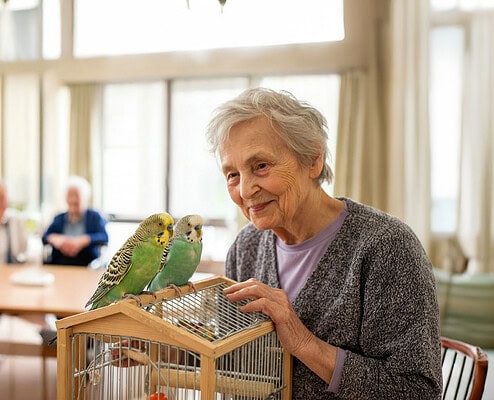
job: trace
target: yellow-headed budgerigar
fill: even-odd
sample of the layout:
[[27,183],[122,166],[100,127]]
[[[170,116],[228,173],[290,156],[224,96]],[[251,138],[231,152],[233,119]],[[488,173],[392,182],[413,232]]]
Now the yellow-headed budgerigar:
[[91,310],[108,305],[127,296],[138,295],[143,291],[160,269],[164,250],[172,237],[174,220],[168,213],[160,213],[149,216],[140,223],[133,235],[129,237],[119,250],[113,256],[99,281],[97,288],[86,304]]
[[201,258],[202,250],[202,237],[203,221],[200,215],[186,215],[179,220],[175,227],[174,235],[163,253],[164,262],[162,262],[162,268],[154,278],[149,285],[149,290],[153,291],[157,291],[166,287],[171,286],[177,287],[187,284],[192,285],[188,282],[196,270]]

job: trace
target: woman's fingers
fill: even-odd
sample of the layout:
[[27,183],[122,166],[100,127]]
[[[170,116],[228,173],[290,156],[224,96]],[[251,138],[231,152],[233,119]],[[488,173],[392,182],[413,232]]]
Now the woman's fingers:
[[224,293],[227,294],[232,294],[244,289],[245,289],[253,285],[257,285],[262,283],[253,278],[250,279],[239,283],[236,283],[224,289]]
[[292,308],[287,295],[283,290],[273,288],[254,279],[249,280],[239,283],[233,285],[224,290],[226,297],[231,301],[236,302],[244,300],[251,300],[250,302],[242,306],[240,310],[247,312],[259,311],[264,313],[270,317],[275,323],[285,319],[287,312],[290,312]]
[[269,286],[262,283],[255,279],[251,278],[249,280],[229,286],[228,288],[224,289],[224,294],[232,301],[238,301],[246,299],[254,300],[265,297],[268,298],[275,296],[276,291],[280,289],[274,289]]
[[235,284],[224,290],[224,292],[228,299],[235,302],[247,299],[252,300],[240,308],[244,312],[252,312],[256,311],[261,312],[269,316],[274,323],[280,340],[284,348],[292,354],[300,351],[310,339],[311,335],[302,323],[296,314],[285,291],[281,289],[273,288],[254,279]]
[[112,365],[120,367],[129,367],[133,366],[142,365],[141,361],[133,357],[129,357],[129,351],[133,354],[137,352],[142,353],[146,351],[146,344],[143,342],[138,340],[134,340],[130,342],[124,339],[122,342],[115,346],[111,348],[111,353]]

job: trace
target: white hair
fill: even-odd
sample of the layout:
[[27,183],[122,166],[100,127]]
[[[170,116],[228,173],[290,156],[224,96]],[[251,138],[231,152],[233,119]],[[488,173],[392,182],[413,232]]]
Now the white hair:
[[207,139],[212,153],[217,155],[228,137],[231,128],[238,123],[258,117],[264,116],[268,118],[275,131],[292,151],[302,165],[310,166],[318,156],[322,156],[323,162],[323,167],[318,179],[320,183],[326,181],[331,184],[333,177],[333,173],[329,163],[329,157],[327,123],[322,113],[304,101],[300,101],[287,91],[277,91],[259,87],[260,88],[247,89],[235,98],[217,107],[207,128]]
[[86,207],[89,203],[89,200],[91,196],[91,186],[89,182],[84,178],[80,176],[70,176],[67,181],[66,189],[67,191],[72,188],[74,188],[78,191],[81,203],[83,203]]

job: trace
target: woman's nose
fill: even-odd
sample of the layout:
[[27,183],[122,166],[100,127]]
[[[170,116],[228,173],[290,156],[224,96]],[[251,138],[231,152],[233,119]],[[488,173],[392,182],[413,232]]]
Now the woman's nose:
[[255,178],[256,177],[248,176],[241,176],[240,179],[240,196],[244,199],[248,199],[252,197],[259,189],[259,187]]

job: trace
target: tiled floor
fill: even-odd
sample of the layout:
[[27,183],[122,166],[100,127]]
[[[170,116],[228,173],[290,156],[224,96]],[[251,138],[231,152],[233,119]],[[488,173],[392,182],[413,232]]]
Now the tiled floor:
[[[46,371],[47,375],[46,384],[46,397],[43,396],[42,373],[43,362],[41,357],[21,356],[17,357],[0,355],[0,388],[1,398],[12,400],[49,400],[56,399],[56,358],[48,358],[46,361]],[[6,315],[0,315],[0,340],[12,340],[20,342],[35,343],[41,343],[41,338],[38,333],[39,325],[17,318],[10,317]]]
[[[42,362],[41,358],[35,357],[10,357],[6,360],[0,361],[0,391],[2,398],[13,400],[43,400],[42,378]],[[56,399],[56,359],[49,359],[47,362],[47,372],[46,387],[47,393],[46,400]]]

